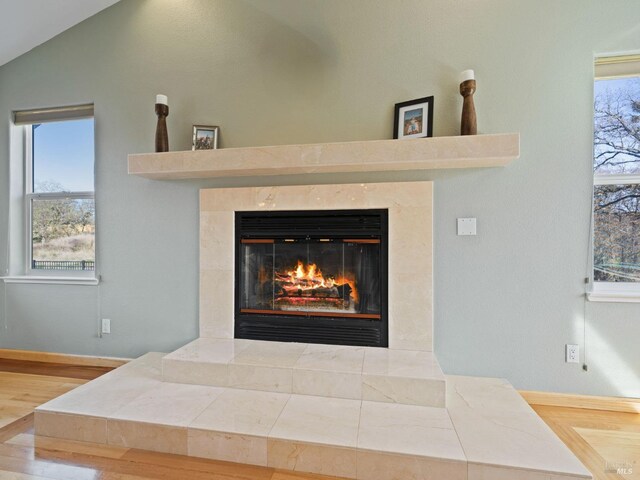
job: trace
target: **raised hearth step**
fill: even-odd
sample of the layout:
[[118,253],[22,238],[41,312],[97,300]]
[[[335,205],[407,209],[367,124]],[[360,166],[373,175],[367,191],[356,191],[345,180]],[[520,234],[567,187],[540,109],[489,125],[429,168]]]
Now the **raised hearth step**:
[[589,473],[508,383],[503,380],[448,376],[450,409],[219,387],[162,382],[160,370],[162,354],[151,353],[37,408],[35,415],[35,435],[128,447],[364,480],[407,480],[430,479],[465,480],[572,480],[591,477]]
[[445,406],[446,381],[433,352],[398,350],[382,348],[274,342],[251,340],[200,338],[164,357],[162,361],[163,371],[163,380],[176,383],[184,383],[328,397],[439,407]]

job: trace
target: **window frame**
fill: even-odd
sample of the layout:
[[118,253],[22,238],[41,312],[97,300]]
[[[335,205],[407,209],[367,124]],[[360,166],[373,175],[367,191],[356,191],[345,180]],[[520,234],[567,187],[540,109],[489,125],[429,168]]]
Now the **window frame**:
[[[607,282],[595,281],[594,276],[595,264],[594,260],[595,244],[594,222],[595,218],[594,203],[595,187],[602,185],[635,185],[640,184],[640,173],[618,174],[605,174],[593,172],[593,186],[591,198],[591,213],[592,223],[590,244],[591,248],[591,264],[587,297],[590,301],[613,302],[640,302],[640,282]],[[625,55],[623,56],[604,56],[595,59],[594,83],[599,80],[607,80],[636,77],[640,78],[640,55]],[[592,158],[592,164],[594,160],[595,149]],[[595,120],[595,110],[592,116]]]
[[[42,270],[33,268],[33,200],[63,200],[67,199],[76,200],[90,199],[94,201],[95,209],[95,142],[94,147],[93,169],[94,173],[94,191],[79,191],[45,192],[37,193],[33,191],[34,182],[33,145],[33,125],[42,123],[37,121],[22,124],[24,131],[24,156],[23,163],[24,167],[23,204],[25,234],[24,241],[24,277],[35,279],[36,282],[49,283],[82,283],[86,282],[95,283],[98,276],[97,271],[97,249],[94,247],[94,270]],[[56,118],[56,109],[48,109],[46,123],[60,122],[92,118],[95,123],[94,114],[75,117],[63,115],[70,107],[62,107],[58,110],[63,114]],[[27,279],[16,277],[9,277],[9,281],[13,280],[17,283],[21,283]],[[94,216],[95,242],[97,248],[97,235],[96,221]],[[79,282],[72,282],[75,278]]]

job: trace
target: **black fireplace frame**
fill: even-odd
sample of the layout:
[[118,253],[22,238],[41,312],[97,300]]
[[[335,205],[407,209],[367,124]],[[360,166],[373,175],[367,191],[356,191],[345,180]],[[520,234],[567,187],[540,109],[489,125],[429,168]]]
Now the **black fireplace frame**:
[[[359,209],[349,210],[254,211],[235,212],[235,239],[234,252],[235,256],[234,295],[234,338],[243,339],[362,346],[388,347],[388,209]],[[286,315],[245,313],[240,310],[240,274],[241,262],[239,245],[242,239],[315,239],[339,237],[346,239],[380,239],[380,280],[381,303],[380,318],[376,320],[335,316],[318,316],[310,312],[305,317]]]

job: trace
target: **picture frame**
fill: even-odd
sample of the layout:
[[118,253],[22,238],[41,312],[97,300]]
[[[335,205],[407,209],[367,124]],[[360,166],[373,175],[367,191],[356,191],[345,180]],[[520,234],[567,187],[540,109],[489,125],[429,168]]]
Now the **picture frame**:
[[217,126],[193,125],[192,150],[202,150],[217,149],[218,145],[219,127]]
[[395,104],[394,122],[393,139],[408,139],[429,137],[433,137],[433,119],[434,97],[430,96]]

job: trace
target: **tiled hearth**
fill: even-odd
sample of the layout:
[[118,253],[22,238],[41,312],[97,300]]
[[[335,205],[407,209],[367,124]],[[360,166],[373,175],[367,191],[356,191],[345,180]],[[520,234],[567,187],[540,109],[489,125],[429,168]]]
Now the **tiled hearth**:
[[[390,403],[390,398],[364,400],[168,382],[162,379],[162,354],[151,353],[43,405],[36,410],[35,426],[37,435],[128,447],[366,480],[572,480],[591,477],[584,467],[506,381],[498,379],[446,376],[447,388],[446,408]],[[333,362],[337,372],[354,366],[343,348],[337,348],[335,355],[329,354],[331,347],[313,346],[310,350],[327,348],[323,359]],[[192,347],[191,361],[196,363],[211,355],[221,364],[209,345],[202,350]],[[379,361],[377,367],[396,375],[404,369],[396,364]],[[356,356],[377,350],[372,347],[348,347]],[[252,349],[250,344],[239,349],[237,356]],[[262,351],[258,341],[255,350]]]
[[440,407],[445,407],[445,378],[433,354],[428,352],[328,345],[270,342],[230,339],[199,339],[163,358],[163,380],[173,382],[319,396]]
[[[329,185],[202,190],[200,210],[200,338],[167,355],[153,352],[37,408],[35,419],[36,435],[115,445],[364,480],[566,480],[592,476],[505,380],[444,375],[433,353],[432,316],[432,184],[428,182],[353,185]],[[389,348],[270,342],[234,339],[234,212],[239,211],[300,210],[307,209],[387,209],[389,218],[388,292]]]

